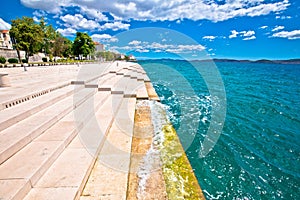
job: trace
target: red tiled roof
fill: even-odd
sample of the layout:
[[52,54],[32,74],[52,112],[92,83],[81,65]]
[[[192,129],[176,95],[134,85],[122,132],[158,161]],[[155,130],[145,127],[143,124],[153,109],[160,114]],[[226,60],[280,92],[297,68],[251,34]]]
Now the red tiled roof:
[[100,45],[100,43],[98,42],[94,42],[95,45]]
[[10,31],[8,30],[1,30],[1,33],[8,33]]

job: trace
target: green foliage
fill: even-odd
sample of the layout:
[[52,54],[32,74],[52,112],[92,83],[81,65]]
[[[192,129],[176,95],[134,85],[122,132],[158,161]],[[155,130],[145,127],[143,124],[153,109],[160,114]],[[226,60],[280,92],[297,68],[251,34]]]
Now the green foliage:
[[76,35],[76,37],[73,44],[73,49],[74,55],[79,56],[79,55],[83,55],[85,57],[90,54],[94,52],[95,50],[95,46],[93,41],[90,36],[86,33],[77,32]]
[[42,45],[40,51],[45,53],[47,54],[54,53],[52,52],[53,46],[53,42],[58,35],[58,34],[54,28],[50,25],[47,26],[44,20],[44,18],[41,18],[39,26],[40,26],[43,32],[43,40]]
[[32,55],[40,50],[43,44],[44,35],[42,27],[34,22],[33,18],[27,17],[22,17],[20,20],[20,18],[13,20],[12,21],[10,32],[11,37],[15,38],[16,44],[14,44],[14,45],[17,50],[24,50],[26,53],[26,58],[28,61],[29,56]]
[[66,62],[66,60],[62,59],[58,59],[57,62],[60,63]]
[[53,25],[49,25],[47,26],[44,20],[44,18],[42,18],[39,25],[43,31],[43,42],[40,51],[45,53],[48,54],[53,54],[51,55],[62,57],[62,56],[69,57],[72,53],[72,42],[68,39],[64,37],[51,26]]
[[97,52],[96,55],[97,57],[101,57],[107,61],[112,61],[116,59],[117,57],[118,56],[114,53],[109,51],[104,51],[106,52]]
[[72,41],[66,38],[65,39],[64,43],[65,47],[63,52],[63,56],[68,58],[69,57],[73,55],[72,47],[73,45]]
[[28,63],[28,60],[24,59],[22,59],[22,63]]
[[54,40],[53,43],[53,47],[52,52],[54,56],[56,56],[63,57],[61,56],[69,57],[72,53],[72,42],[68,39],[64,37],[60,34],[57,34],[57,36]]
[[9,58],[8,61],[10,63],[18,63],[18,59],[16,58]]
[[42,58],[43,62],[47,62],[49,60],[45,57]]
[[6,58],[5,58],[1,56],[0,59],[0,63],[5,64],[6,62]]
[[[28,60],[30,56],[38,52],[43,52],[50,57],[49,61],[52,62],[53,56],[69,58],[73,57],[73,55],[79,56],[80,55],[86,57],[93,54],[95,50],[95,46],[93,41],[89,35],[86,33],[77,32],[74,43],[67,38],[64,37],[53,28],[52,25],[47,25],[43,17],[38,24],[34,22],[33,18],[27,17],[23,17],[12,20],[12,26],[10,32],[11,37],[15,43],[14,46],[18,52],[22,50],[25,51],[26,60]],[[108,60],[112,60],[112,56],[108,55],[110,56],[106,56]],[[19,53],[18,53],[19,59],[21,59]]]
[[51,53],[49,56],[49,62],[53,62],[53,55]]

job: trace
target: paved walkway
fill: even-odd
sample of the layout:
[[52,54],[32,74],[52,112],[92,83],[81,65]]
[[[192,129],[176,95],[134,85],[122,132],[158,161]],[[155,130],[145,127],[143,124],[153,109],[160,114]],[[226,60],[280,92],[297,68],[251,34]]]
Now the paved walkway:
[[16,104],[17,100],[24,100],[27,98],[31,99],[33,95],[34,96],[39,96],[43,93],[51,91],[65,86],[70,85],[72,80],[78,80],[79,78],[88,80],[88,79],[93,77],[96,73],[98,75],[102,73],[102,70],[109,69],[107,68],[113,64],[111,63],[104,63],[100,64],[96,64],[84,65],[81,68],[76,65],[45,66],[33,67],[27,67],[28,71],[25,72],[22,67],[14,68],[0,68],[0,73],[8,73],[8,77],[11,87],[4,87],[0,88],[0,109],[6,103]]
[[[120,62],[118,63],[87,64],[79,67],[75,65],[49,67],[30,67],[26,73],[22,68],[10,68],[0,69],[0,72],[7,72],[11,86],[0,88],[0,200],[15,199],[79,199],[86,183],[92,181],[89,178],[98,155],[104,163],[97,162],[96,166],[101,169],[97,177],[110,182],[110,187],[104,182],[96,184],[100,199],[126,199],[134,118],[135,106],[137,99],[149,99],[146,84],[149,88],[149,79],[144,71],[138,64]],[[81,200],[89,197],[82,196]]]

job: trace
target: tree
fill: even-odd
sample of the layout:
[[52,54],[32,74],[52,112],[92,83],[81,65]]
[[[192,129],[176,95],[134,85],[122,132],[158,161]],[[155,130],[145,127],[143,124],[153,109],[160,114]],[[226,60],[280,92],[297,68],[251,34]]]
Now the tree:
[[68,39],[62,36],[61,34],[57,33],[57,37],[54,39],[52,51],[54,56],[60,56],[69,57],[72,53],[72,42]]
[[83,55],[85,57],[90,54],[94,52],[95,50],[95,46],[93,41],[91,37],[86,33],[77,32],[76,35],[76,37],[73,44],[73,49],[74,55],[79,56],[79,55]]
[[71,57],[69,56],[73,55],[72,47],[73,45],[72,41],[67,38],[65,38],[64,45],[65,45],[65,49],[63,53],[63,56],[66,57]]
[[[19,56],[19,50],[24,50],[26,59],[28,60],[30,56],[37,52],[41,49],[43,42],[43,31],[40,25],[35,23],[33,19],[28,17],[22,17],[20,20],[20,18],[13,20],[12,21],[11,29],[10,30],[10,34],[15,42],[14,46],[17,50]],[[19,59],[20,61],[20,56]]]
[[101,57],[107,61],[112,61],[116,59],[117,55],[115,53],[108,51],[104,51],[106,52],[97,52],[96,55],[97,57]]
[[43,42],[40,51],[45,53],[46,54],[53,54],[53,52],[51,51],[53,47],[53,44],[55,40],[58,36],[58,34],[55,29],[54,29],[52,25],[49,25],[47,26],[43,17],[42,17],[39,24],[43,32]]

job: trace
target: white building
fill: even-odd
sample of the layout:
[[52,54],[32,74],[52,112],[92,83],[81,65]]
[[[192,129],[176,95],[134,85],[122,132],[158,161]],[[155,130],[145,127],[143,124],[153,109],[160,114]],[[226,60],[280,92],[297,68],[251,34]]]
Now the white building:
[[131,55],[127,56],[130,58],[128,59],[132,61],[136,60],[135,56]]
[[104,44],[102,44],[98,42],[94,42],[95,48],[95,52],[101,52],[105,51],[105,47]]
[[13,47],[11,39],[9,34],[9,30],[0,30],[0,48],[9,49],[13,49]]

